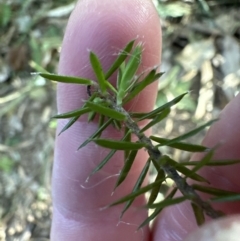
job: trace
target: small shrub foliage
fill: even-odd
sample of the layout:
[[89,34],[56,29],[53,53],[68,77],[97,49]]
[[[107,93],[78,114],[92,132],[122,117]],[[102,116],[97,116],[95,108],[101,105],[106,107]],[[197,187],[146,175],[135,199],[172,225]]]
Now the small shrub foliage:
[[[120,52],[110,68],[105,73],[98,57],[95,53],[91,52],[89,57],[93,72],[95,73],[96,81],[89,79],[77,77],[56,75],[47,73],[39,73],[39,75],[47,79],[68,84],[74,84],[85,85],[88,98],[80,108],[76,110],[54,116],[54,118],[61,119],[70,119],[61,131],[60,134],[68,129],[83,115],[88,115],[88,122],[93,121],[97,113],[99,123],[98,128],[84,143],[80,143],[79,150],[89,143],[94,142],[98,145],[110,149],[109,153],[92,171],[89,175],[90,176],[102,169],[107,162],[111,161],[111,157],[118,151],[124,151],[124,155],[125,161],[115,185],[115,189],[122,184],[128,175],[131,168],[140,149],[144,148],[148,154],[148,158],[130,194],[106,206],[109,207],[122,203],[126,203],[120,215],[121,217],[131,205],[135,198],[147,192],[151,193],[144,208],[153,209],[152,214],[138,227],[140,228],[147,224],[157,216],[165,207],[180,203],[186,200],[190,200],[198,225],[204,224],[206,214],[212,218],[217,218],[224,215],[221,211],[215,210],[212,206],[212,202],[220,202],[240,200],[240,194],[219,189],[203,184],[210,182],[197,173],[202,167],[207,166],[232,165],[240,162],[239,160],[212,160],[214,150],[207,147],[186,142],[186,139],[196,134],[217,120],[213,120],[199,127],[173,139],[161,138],[157,136],[152,136],[148,137],[143,133],[148,129],[159,123],[169,115],[172,106],[176,105],[188,93],[184,93],[161,106],[147,113],[140,113],[130,112],[125,109],[124,105],[131,101],[149,85],[158,80],[162,74],[158,72],[158,67],[151,69],[148,73],[137,75],[137,72],[140,66],[143,48],[141,44],[136,44],[134,40],[127,44],[125,48]],[[201,161],[179,163],[168,156],[160,152],[159,146],[166,146],[190,152],[206,152]],[[171,192],[161,202],[155,202],[161,186],[168,178],[174,180],[174,186]],[[116,129],[125,133],[121,140],[114,140],[101,138],[102,132],[112,124]],[[151,163],[157,172],[155,180],[146,186],[141,187],[149,169]],[[117,80],[116,87],[109,82],[109,78],[117,71]],[[210,198],[204,201],[198,193],[202,192],[210,194]],[[138,123],[148,118],[148,124],[140,130]],[[182,197],[174,197],[177,190],[182,193]],[[135,135],[138,140],[133,142],[130,135]],[[189,179],[195,180],[195,184],[188,184]]]

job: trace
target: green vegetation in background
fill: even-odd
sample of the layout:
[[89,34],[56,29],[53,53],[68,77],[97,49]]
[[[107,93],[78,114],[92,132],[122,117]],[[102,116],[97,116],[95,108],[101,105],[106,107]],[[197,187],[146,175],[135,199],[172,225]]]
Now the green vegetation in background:
[[0,171],[2,171],[6,173],[10,173],[13,169],[15,164],[14,161],[7,156],[6,155],[2,155],[4,156],[1,156],[0,161]]

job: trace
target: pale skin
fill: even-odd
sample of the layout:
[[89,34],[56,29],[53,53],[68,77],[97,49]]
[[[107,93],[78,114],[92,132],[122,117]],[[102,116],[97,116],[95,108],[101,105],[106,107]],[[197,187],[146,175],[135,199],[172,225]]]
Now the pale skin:
[[[195,240],[221,240],[222,235],[218,235],[225,229],[234,234],[231,224],[236,223],[236,230],[240,232],[240,220],[238,215],[231,216],[240,212],[240,203],[234,203],[218,206],[230,216],[205,227],[198,229],[188,202],[166,209],[156,221],[152,230],[146,227],[136,233],[136,228],[146,217],[146,211],[136,208],[143,205],[145,201],[143,197],[138,199],[119,224],[119,215],[123,206],[117,206],[101,211],[100,208],[129,193],[146,160],[147,155],[144,149],[138,156],[137,162],[133,167],[128,178],[112,196],[111,195],[117,176],[109,178],[97,186],[93,186],[104,179],[118,173],[123,163],[123,157],[121,153],[114,156],[110,163],[101,171],[94,176],[86,184],[85,181],[91,171],[102,159],[108,151],[91,144],[77,152],[77,148],[86,138],[90,136],[97,127],[97,123],[87,123],[85,119],[81,119],[64,133],[56,138],[55,154],[52,183],[53,204],[54,208],[51,235],[51,241],[71,240],[98,241],[120,241],[124,240],[139,241],[178,241],[183,240],[189,235],[188,241]],[[161,28],[158,16],[150,0],[104,0],[100,1],[90,0],[82,0],[78,2],[69,20],[62,46],[59,67],[59,74],[85,77],[95,79],[89,64],[89,50],[94,51],[100,58],[106,71],[116,56],[115,54],[134,38],[143,43],[144,47],[142,66],[143,71],[160,64],[161,42]],[[218,142],[222,143],[215,153],[215,159],[240,159],[240,94],[221,112],[220,120],[209,131],[203,142],[207,146],[215,146]],[[230,166],[229,167],[205,169],[201,172],[214,186],[233,191],[240,191],[239,173],[240,165]],[[57,99],[59,113],[79,108],[87,97],[86,88],[73,85],[58,84]],[[148,111],[152,109],[155,99],[157,86],[153,84],[133,103],[126,108],[136,111]],[[107,138],[119,138],[122,134],[110,128],[103,134]],[[60,131],[66,121],[59,121],[57,130]],[[215,230],[206,238],[205,234],[207,230]],[[194,160],[200,157],[195,155]]]

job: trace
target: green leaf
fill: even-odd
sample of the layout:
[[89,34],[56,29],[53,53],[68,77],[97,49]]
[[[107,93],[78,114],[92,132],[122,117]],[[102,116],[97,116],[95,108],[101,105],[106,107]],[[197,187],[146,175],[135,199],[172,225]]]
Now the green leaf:
[[90,137],[79,146],[78,150],[85,146],[90,142],[93,141],[94,138],[99,137],[99,136],[102,132],[104,130],[111,124],[112,120],[113,119],[108,119],[105,123],[98,127],[97,131],[93,133]]
[[[104,115],[100,115],[99,118],[98,125],[98,129],[97,132],[100,128],[101,129],[105,122],[105,116]],[[96,137],[100,137],[102,132],[102,130],[99,134],[98,133]]]
[[109,153],[100,163],[91,173],[90,176],[91,176],[103,168],[115,153],[117,150],[111,150]]
[[98,81],[99,85],[100,88],[102,93],[105,94],[106,92],[106,83],[104,75],[100,61],[96,54],[92,52],[90,52],[90,61],[93,69]]
[[108,139],[94,139],[94,141],[96,144],[106,148],[120,150],[138,150],[144,147],[145,147],[145,145],[144,143],[136,142],[120,141]]
[[141,133],[145,131],[150,128],[156,124],[160,122],[165,118],[167,117],[170,112],[170,111],[169,107],[168,109],[166,109],[158,114],[158,116],[157,114],[151,122],[150,122],[144,127],[140,130],[140,134]]
[[106,207],[109,207],[114,206],[119,204],[124,203],[133,199],[134,199],[139,196],[149,191],[160,184],[161,183],[166,179],[164,178],[163,180],[159,180],[139,189],[138,190],[133,192],[126,196],[125,196],[122,198],[112,203],[108,206]]
[[111,90],[113,91],[113,93],[117,94],[117,90],[115,88],[110,82],[106,81],[105,82],[106,86]]
[[[131,134],[132,134],[128,127],[125,126],[124,132],[126,136],[125,142],[126,141],[131,142]],[[125,150],[124,153],[124,161],[125,163],[127,159],[130,152],[130,150]]]
[[198,206],[194,203],[191,203],[192,208],[198,225],[199,226],[205,223],[205,218],[204,214],[203,209]]
[[94,111],[98,113],[114,119],[121,121],[126,120],[127,117],[123,114],[119,112],[104,106],[101,104],[90,102],[86,102],[86,106],[90,108]]
[[135,85],[132,90],[123,101],[125,103],[129,102],[131,100],[136,96],[144,89],[149,85],[153,83],[155,81],[159,79],[163,73],[157,73],[156,75],[156,69],[152,69],[148,74],[143,80]]
[[133,40],[129,42],[126,46],[120,53],[117,58],[109,69],[105,75],[105,79],[109,79],[110,76],[118,69],[128,56],[131,51],[134,44],[135,40]]
[[240,194],[238,193],[239,194],[235,194],[222,196],[211,198],[211,201],[214,202],[239,202],[240,200]]
[[[205,165],[207,166],[223,166],[232,165],[239,164],[240,162],[240,160],[212,160]],[[181,162],[182,165],[190,166],[194,166],[198,165],[199,162],[202,162],[200,161],[195,161],[191,162],[187,161],[189,162]]]
[[169,198],[173,198],[176,193],[178,189],[176,186],[175,189],[174,187],[170,193],[169,193],[165,199]]
[[146,204],[146,208],[152,209],[159,208],[165,208],[165,207],[173,205],[178,204],[188,199],[185,195],[184,197],[180,197],[172,199],[165,199],[162,201],[158,203],[147,205]]
[[122,77],[123,72],[125,68],[125,62],[123,62],[120,66],[118,71],[117,78],[117,88],[119,91],[120,88]]
[[197,165],[192,169],[192,173],[195,173],[203,167],[207,165],[207,162],[208,164],[213,156],[214,152],[214,150],[212,150],[208,152],[202,159],[198,164],[199,165]]
[[201,182],[205,182],[209,183],[208,180],[207,180],[203,177],[196,173],[192,173],[192,171],[187,168],[179,163],[175,161],[169,157],[165,155],[166,156],[164,156],[167,163],[176,168],[176,170],[183,174],[187,177],[194,180]]
[[133,52],[129,60],[124,69],[122,74],[122,78],[120,82],[120,85],[118,90],[117,99],[117,104],[120,105],[122,104],[122,100],[124,97],[126,93],[126,90],[130,84],[134,77],[136,73],[141,62],[141,58],[142,48],[140,45],[137,45],[133,51]]
[[[141,78],[143,74],[142,72],[141,74],[137,76],[137,75],[134,76],[129,85],[125,91],[126,94],[131,92],[133,89],[137,84]],[[123,101],[124,104],[127,102]],[[126,96],[125,97],[126,99]]]
[[138,230],[140,229],[149,223],[156,217],[157,217],[157,216],[162,210],[162,208],[160,207],[158,208],[156,208],[152,214],[139,225]]
[[72,111],[68,112],[53,116],[52,118],[61,119],[74,117],[78,117],[78,118],[82,115],[91,111],[91,109],[87,107],[82,107],[82,108]]
[[125,162],[125,163],[122,169],[115,186],[114,190],[124,181],[128,174],[131,168],[137,154],[138,150],[132,150],[129,155]]
[[172,139],[166,142],[164,142],[160,145],[164,146],[162,145],[167,145],[167,146],[183,140],[195,135],[202,130],[208,126],[213,125],[211,124],[218,120],[216,119],[214,120],[212,120],[197,128],[187,133],[177,137],[177,138]]
[[[209,150],[209,148],[204,146],[191,144],[182,142],[176,142],[176,143],[168,145],[169,146],[178,149],[190,152],[204,152]],[[157,146],[162,146],[161,142],[162,143],[165,143],[170,142],[170,139],[162,138],[154,136],[150,136],[150,139],[161,144]]]
[[66,83],[78,84],[85,85],[92,85],[94,82],[91,80],[83,78],[68,76],[57,75],[53,74],[43,73],[39,73],[40,76],[47,79],[54,81]]
[[[88,122],[89,122],[93,121],[96,115],[96,112],[92,111],[90,111],[88,115]],[[90,110],[91,110],[91,109],[90,108]]]
[[[138,228],[138,230],[142,228],[142,227],[146,225],[150,222],[161,212],[163,208],[161,207],[157,208],[156,208],[154,212],[142,223],[140,225]],[[174,188],[165,199],[166,200],[171,199],[175,194],[177,190],[177,188]]]
[[142,117],[137,121],[140,121],[146,119],[150,119],[154,117],[158,114],[164,110],[169,108],[176,104],[187,94],[189,93],[187,92],[183,94],[181,94],[181,95],[177,97],[165,104],[161,106]]
[[74,116],[76,117],[71,118],[68,122],[60,132],[58,135],[59,136],[61,134],[70,127],[77,121],[79,117],[78,116]]
[[[98,171],[103,168],[103,166],[107,164],[107,163],[115,153],[117,150],[111,150],[109,153],[100,163],[92,172],[90,175],[90,176],[97,172]],[[127,135],[126,135],[120,140],[123,141],[126,139]]]
[[112,121],[114,122],[112,122],[115,129],[120,130],[121,130],[122,126],[120,121],[114,120]]
[[141,45],[137,45],[134,49],[132,53],[128,62],[127,63],[123,73],[123,78],[121,78],[125,81],[121,83],[125,86],[127,87],[129,83],[130,83],[136,72],[141,62],[142,48],[142,46]]
[[[62,133],[74,124],[83,113],[80,111],[80,115],[75,116],[70,119],[70,120],[64,127],[60,132],[58,135],[60,135]],[[96,93],[95,93],[89,98],[89,101],[95,100],[93,99],[96,97]],[[85,108],[85,104],[84,104],[82,108]],[[63,113],[62,115],[66,114],[67,113]]]
[[[146,115],[146,113],[136,112],[133,112],[129,113],[132,119],[133,118],[138,118],[136,119],[144,118]],[[149,118],[145,118],[148,119],[152,119],[156,116],[150,116]]]
[[[150,160],[151,162],[150,158],[149,158],[142,170],[138,179],[132,191],[132,193],[133,193],[137,191],[141,188],[142,183],[143,183],[146,176],[148,172],[150,165]],[[125,212],[126,212],[133,202],[135,198],[130,199],[132,200],[127,201],[122,212],[121,213],[120,219],[122,217]]]
[[238,193],[234,192],[220,189],[211,187],[199,185],[197,184],[193,184],[192,186],[194,189],[195,190],[205,193],[210,194],[216,196],[235,195]]
[[148,202],[148,205],[154,203],[154,202],[156,199],[160,190],[163,180],[165,180],[165,174],[163,170],[160,170],[157,175],[154,182],[157,182],[158,180],[162,180],[162,182],[160,182],[158,186],[154,187],[151,192]]

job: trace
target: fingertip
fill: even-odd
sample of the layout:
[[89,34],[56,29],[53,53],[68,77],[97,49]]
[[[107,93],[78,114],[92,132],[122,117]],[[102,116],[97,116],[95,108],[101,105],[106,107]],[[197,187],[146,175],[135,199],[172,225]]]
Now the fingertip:
[[[126,0],[119,1],[115,0],[95,1],[84,0],[79,1],[69,20],[66,30],[62,46],[59,65],[59,73],[65,75],[79,76],[95,80],[95,76],[91,68],[89,60],[89,50],[93,51],[100,58],[104,72],[110,67],[120,50],[124,48],[128,42],[134,39],[143,43],[144,48],[140,71],[145,71],[150,68],[160,65],[161,53],[161,30],[160,21],[155,9],[151,0],[134,0],[130,1]],[[78,108],[82,104],[82,100],[87,98],[86,89],[82,86],[59,84],[58,89],[57,100],[59,112],[64,112]],[[152,109],[157,92],[157,86],[153,84],[140,95],[134,105],[135,109],[139,107],[143,111]]]
[[[214,147],[220,143],[219,148],[216,149],[214,156],[214,160],[231,159],[240,159],[240,138],[239,140],[240,132],[240,111],[239,113],[240,105],[240,94],[238,94],[226,107],[222,112],[218,121],[211,126],[203,142],[204,146]],[[186,237],[188,233],[197,229],[197,225],[191,206],[188,201],[164,210],[156,221],[154,228],[154,234],[155,240],[176,241],[180,241]],[[211,187],[223,189],[229,191],[238,192],[240,191],[239,178],[239,172],[240,164],[235,165],[218,167],[206,167],[201,170],[199,174],[211,182]],[[224,212],[228,215],[238,213],[240,212],[240,208],[239,201],[237,202],[213,204],[213,207]],[[196,240],[230,240],[228,239],[199,239],[193,235],[185,241]],[[202,158],[202,154],[195,154],[192,159],[194,160],[198,160]],[[230,218],[220,222],[219,224],[223,224],[235,219]],[[204,200],[207,196],[201,194]],[[236,217],[240,216],[233,216]]]
[[240,215],[233,215],[235,216],[231,216],[212,221],[204,225],[189,235],[184,241],[197,241],[195,240],[202,241],[239,241],[240,237]]

